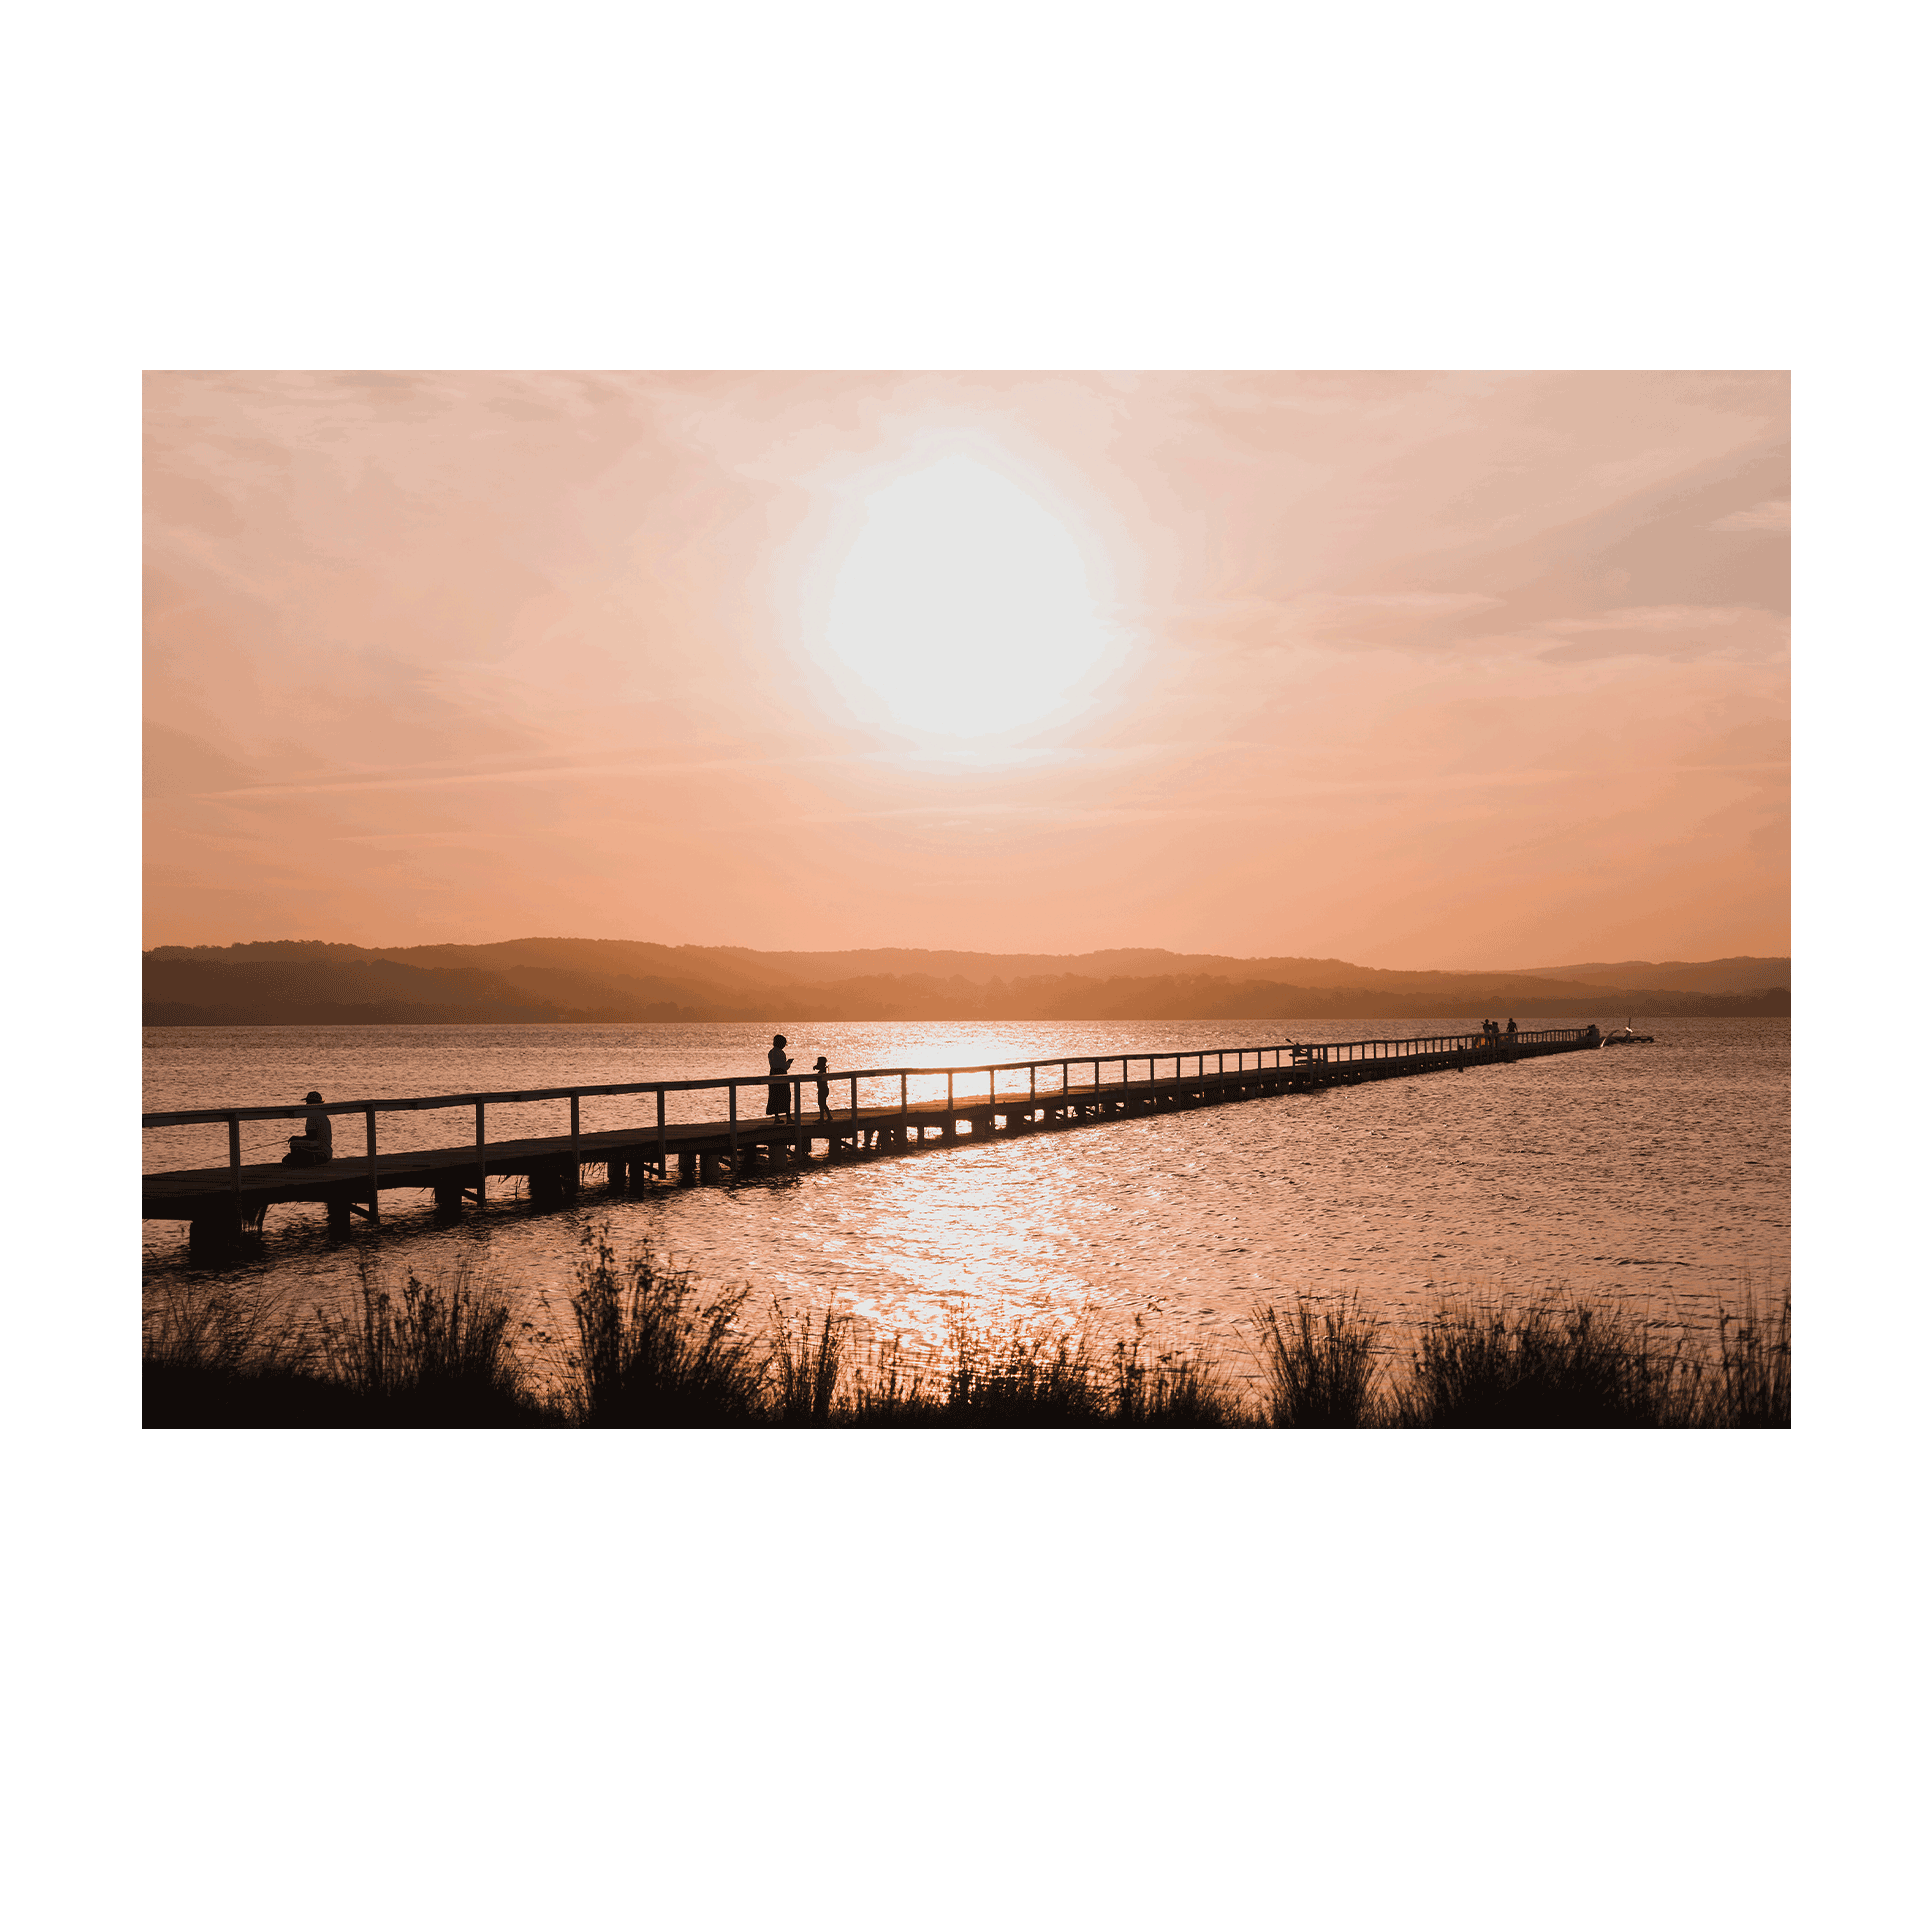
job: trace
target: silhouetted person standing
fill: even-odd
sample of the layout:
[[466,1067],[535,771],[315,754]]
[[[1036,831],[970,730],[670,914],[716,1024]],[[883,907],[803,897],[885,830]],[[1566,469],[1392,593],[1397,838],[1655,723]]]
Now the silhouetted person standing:
[[[288,1137],[290,1150],[281,1164],[300,1166],[326,1164],[333,1158],[330,1117],[323,1111],[316,1111],[308,1115],[303,1134]],[[311,1090],[305,1097],[306,1103],[317,1108],[322,1102],[322,1094]]]
[[1511,1015],[1507,1023],[1506,1032],[1508,1039],[1516,1038],[1518,1031],[1517,1022]]
[[[766,1112],[770,1115],[786,1116],[789,1112],[793,1091],[790,1083],[776,1080],[769,1086]],[[792,1063],[786,1052],[786,1036],[775,1035],[767,1057],[770,1076],[786,1076],[791,1073]]]
[[818,1112],[824,1116],[829,1110],[829,1084],[826,1076],[827,1062],[826,1056],[819,1056],[815,1063],[816,1079],[815,1083]]

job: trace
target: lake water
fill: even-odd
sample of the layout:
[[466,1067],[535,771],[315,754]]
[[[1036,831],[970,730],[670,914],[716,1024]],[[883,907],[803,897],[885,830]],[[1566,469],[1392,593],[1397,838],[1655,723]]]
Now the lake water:
[[[837,1301],[884,1329],[937,1344],[956,1305],[984,1324],[1091,1313],[1119,1329],[1138,1316],[1162,1342],[1208,1341],[1236,1353],[1250,1309],[1263,1299],[1357,1293],[1395,1328],[1395,1346],[1447,1296],[1567,1294],[1626,1303],[1659,1323],[1711,1334],[1720,1305],[1785,1286],[1789,1270],[1789,1021],[1703,1019],[1662,1022],[1656,1042],[1034,1134],[1001,1144],[911,1153],[633,1199],[585,1185],[580,1206],[548,1213],[506,1196],[450,1226],[434,1225],[429,1194],[382,1194],[382,1226],[330,1242],[319,1207],[274,1208],[258,1259],[223,1271],[189,1265],[184,1223],[145,1224],[144,1275],[266,1288],[295,1305],[343,1306],[357,1296],[362,1258],[393,1283],[466,1265],[508,1288],[535,1330],[562,1327],[583,1231],[604,1229],[620,1246],[645,1238],[715,1281],[750,1281],[756,1300]],[[768,1033],[758,1026],[153,1028],[144,1035],[148,1111],[298,1101],[310,1087],[341,1100],[762,1073]],[[792,1032],[796,1060],[827,1054],[835,1070],[1244,1046],[1451,1031],[1447,1023],[1320,1022],[1289,1029],[1263,1022],[841,1023]],[[225,1164],[224,1126],[144,1131],[147,1169]],[[382,1152],[471,1140],[471,1110],[381,1117]],[[565,1102],[488,1110],[489,1140],[566,1131]],[[652,1100],[587,1102],[582,1127],[649,1124]],[[298,1121],[245,1126],[247,1160],[277,1160]],[[335,1116],[337,1149],[361,1152],[358,1117]],[[668,1117],[696,1117],[690,1095]]]

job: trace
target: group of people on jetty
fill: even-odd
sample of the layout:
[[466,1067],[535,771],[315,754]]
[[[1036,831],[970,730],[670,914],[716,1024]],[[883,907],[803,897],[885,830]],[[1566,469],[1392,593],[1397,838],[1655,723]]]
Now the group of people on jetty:
[[[806,1075],[796,1074],[793,1060],[787,1052],[787,1036],[775,1034],[767,1056],[770,1079],[766,1109],[768,1116],[799,1117],[799,1088]],[[284,1165],[311,1166],[332,1161],[331,1123],[327,1113],[317,1110],[308,1116],[303,1134],[289,1137],[289,1151],[283,1158]],[[817,1056],[812,1069],[818,1113],[825,1115],[830,1109],[827,1056]],[[1496,1044],[1502,1035],[1497,1018],[1481,1022],[1482,1036],[1488,1045]],[[1504,1030],[1509,1040],[1518,1034],[1517,1022],[1510,1017]],[[318,1108],[323,1098],[319,1092],[308,1092],[305,1102]]]
[[[774,1077],[769,1085],[766,1114],[799,1118],[799,1104],[793,1063],[786,1051],[787,1037],[776,1033],[767,1055],[769,1074]],[[827,1056],[817,1056],[813,1069],[818,1112],[823,1115],[830,1111]]]

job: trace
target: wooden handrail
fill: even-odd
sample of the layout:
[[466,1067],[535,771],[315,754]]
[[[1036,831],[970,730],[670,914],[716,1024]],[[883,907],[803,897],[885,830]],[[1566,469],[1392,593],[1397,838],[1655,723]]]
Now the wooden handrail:
[[[1031,1098],[1037,1070],[1123,1063],[1123,1084],[1130,1079],[1131,1063],[1147,1061],[1152,1079],[1158,1062],[1170,1060],[1178,1067],[1187,1058],[1222,1058],[1225,1050],[1256,1057],[1254,1072],[1266,1071],[1266,1055],[1274,1054],[1276,1067],[1302,1056],[1329,1062],[1375,1057],[1403,1057],[1416,1050],[1460,1051],[1478,1049],[1486,1037],[1477,1032],[1357,1041],[1304,1041],[1235,1049],[1142,1051],[1115,1055],[1054,1057],[966,1066],[884,1067],[830,1072],[823,1076],[810,1072],[687,1080],[664,1080],[329,1102],[142,1113],[143,1128],[305,1117],[315,1112],[368,1115],[493,1105],[654,1094],[663,1102],[666,1094],[784,1085],[798,1089],[801,1082],[821,1079],[856,1085],[863,1079],[929,1077],[1029,1071]],[[1516,1041],[1551,1042],[1583,1038],[1590,1028],[1521,1031],[1510,1037]],[[1065,1080],[1053,1093],[1071,1091]]]

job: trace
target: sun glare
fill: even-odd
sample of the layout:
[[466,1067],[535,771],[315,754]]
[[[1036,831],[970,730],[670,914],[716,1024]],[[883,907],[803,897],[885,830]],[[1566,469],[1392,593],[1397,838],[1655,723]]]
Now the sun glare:
[[865,523],[843,560],[827,612],[827,639],[833,655],[865,685],[898,723],[934,734],[974,738],[1029,726],[1052,715],[1100,663],[1112,639],[1097,610],[1080,544],[1067,526],[1010,478],[973,458],[953,455],[890,482],[867,501]]

